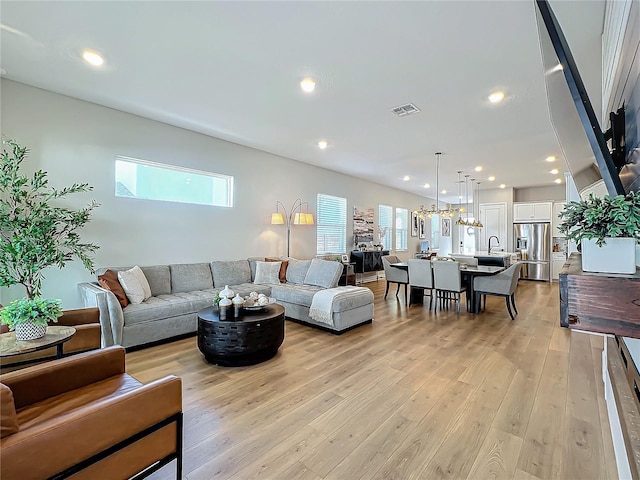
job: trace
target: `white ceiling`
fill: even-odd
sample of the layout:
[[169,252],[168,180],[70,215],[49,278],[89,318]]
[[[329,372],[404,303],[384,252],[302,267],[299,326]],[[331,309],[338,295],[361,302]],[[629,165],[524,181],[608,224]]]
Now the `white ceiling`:
[[[442,151],[440,187],[455,191],[456,170],[472,173],[483,181],[482,190],[504,183],[510,187],[553,185],[552,167],[566,170],[563,160],[552,165],[543,160],[549,155],[561,155],[548,115],[533,1],[313,2],[272,1],[242,2],[135,1],[35,2],[2,0],[0,5],[1,39],[0,65],[5,78],[129,112],[425,196],[435,197],[435,151]],[[565,32],[597,113],[600,109],[600,47],[604,1],[551,1]],[[101,69],[87,67],[78,56],[85,47],[102,52],[107,62]],[[389,109],[410,102],[421,108],[421,113],[398,118]],[[298,84],[305,75],[315,77],[318,86],[312,95],[302,93]],[[493,90],[504,90],[508,96],[502,104],[492,106],[486,98]],[[323,138],[330,144],[323,152],[316,145]],[[481,174],[470,172],[476,164],[485,167]],[[488,175],[496,175],[494,184],[487,181]],[[455,197],[439,197],[454,202]]]

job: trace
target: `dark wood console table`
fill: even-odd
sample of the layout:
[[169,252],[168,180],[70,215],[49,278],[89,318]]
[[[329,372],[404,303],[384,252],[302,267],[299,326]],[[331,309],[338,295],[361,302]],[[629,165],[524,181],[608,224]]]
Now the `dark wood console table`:
[[355,264],[355,270],[356,276],[358,273],[362,274],[370,272],[376,272],[384,270],[384,267],[382,261],[382,256],[390,255],[388,250],[376,251],[359,251],[355,250],[351,252],[350,261]]
[[568,259],[559,275],[560,297],[560,326],[595,332],[612,334],[629,337],[640,338],[640,269],[631,275],[584,272],[581,267],[581,254],[573,253]]

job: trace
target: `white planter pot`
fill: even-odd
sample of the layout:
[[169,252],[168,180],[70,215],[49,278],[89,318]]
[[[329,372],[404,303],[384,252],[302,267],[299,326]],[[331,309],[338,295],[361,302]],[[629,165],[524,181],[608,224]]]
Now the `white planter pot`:
[[23,323],[15,326],[15,333],[16,339],[22,341],[39,339],[45,336],[46,332],[47,325],[36,324],[30,323]]
[[601,247],[597,246],[595,240],[582,240],[582,271],[605,273],[634,274],[636,271],[636,240],[632,238],[606,238],[606,244]]

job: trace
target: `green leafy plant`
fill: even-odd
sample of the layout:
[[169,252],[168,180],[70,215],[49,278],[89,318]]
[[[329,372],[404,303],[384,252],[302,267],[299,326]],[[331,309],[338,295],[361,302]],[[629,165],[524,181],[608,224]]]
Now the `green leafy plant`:
[[595,239],[597,245],[602,246],[606,244],[605,237],[615,238],[626,237],[640,239],[640,195],[631,192],[626,195],[619,195],[612,198],[608,196],[601,198],[596,197],[591,194],[588,199],[579,201],[572,201],[568,203],[560,214],[562,221],[557,229],[569,239],[579,243],[583,239]]
[[8,325],[12,331],[17,324],[31,323],[45,325],[50,321],[55,322],[63,313],[61,307],[61,300],[55,300],[38,298],[30,299],[23,298],[14,301],[0,311],[0,323]]
[[51,266],[64,267],[66,263],[77,257],[90,272],[94,273],[92,255],[99,247],[92,243],[82,243],[78,231],[90,221],[91,211],[99,205],[94,200],[86,207],[77,211],[52,204],[74,193],[90,191],[92,187],[85,183],[73,185],[59,190],[49,186],[46,172],[38,170],[30,178],[21,173],[20,169],[29,151],[12,140],[3,140],[3,148],[0,169],[0,286],[22,285],[26,288],[27,299],[31,300],[40,296],[44,270]]
[[219,291],[216,291],[215,296],[212,303],[213,303],[213,306],[218,306],[221,299]]

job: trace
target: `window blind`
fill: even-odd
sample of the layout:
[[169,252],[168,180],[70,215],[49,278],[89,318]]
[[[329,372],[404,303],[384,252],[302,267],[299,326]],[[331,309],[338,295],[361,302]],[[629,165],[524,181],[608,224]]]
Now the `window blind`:
[[385,249],[393,249],[392,241],[393,225],[393,207],[391,206],[380,204],[379,207],[379,215],[378,213],[380,232],[385,230],[384,235],[379,239]]
[[395,222],[396,234],[396,242],[395,247],[396,251],[401,250],[407,250],[407,243],[408,221],[408,209],[396,207],[396,218]]
[[339,254],[346,252],[346,221],[347,203],[345,198],[338,197],[319,193],[317,196],[317,254],[320,255],[332,253]]

